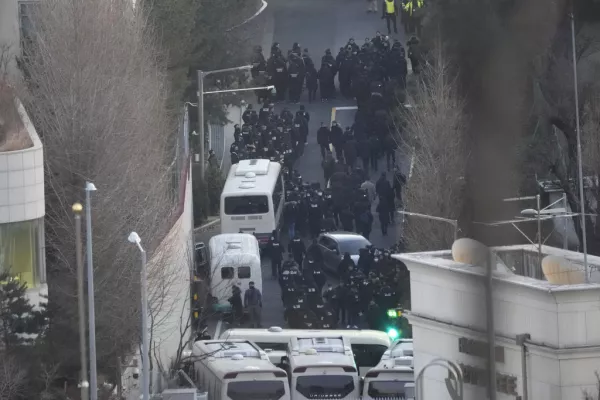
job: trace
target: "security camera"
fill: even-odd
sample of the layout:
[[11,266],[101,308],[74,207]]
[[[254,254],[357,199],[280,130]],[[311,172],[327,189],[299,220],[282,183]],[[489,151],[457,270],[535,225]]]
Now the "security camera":
[[132,375],[134,379],[138,379],[139,378],[140,372],[138,368],[134,368],[133,371]]

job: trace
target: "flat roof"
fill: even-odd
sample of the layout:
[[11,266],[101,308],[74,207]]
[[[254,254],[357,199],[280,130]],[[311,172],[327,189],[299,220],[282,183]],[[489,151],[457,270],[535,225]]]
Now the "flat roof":
[[[588,255],[588,264],[590,272],[590,283],[576,284],[552,284],[545,280],[537,279],[513,273],[494,271],[494,279],[547,292],[562,292],[600,289],[600,272],[598,268],[600,264],[600,257]],[[403,262],[416,263],[459,273],[483,276],[485,272],[484,267],[457,262],[452,259],[451,249],[439,251],[395,254],[392,257]],[[542,252],[543,256],[549,255],[562,257],[584,268],[583,257],[582,253],[542,245]],[[537,254],[537,246],[527,245],[514,245],[510,246],[500,246],[490,248],[493,252],[500,255],[513,252],[526,252]]]

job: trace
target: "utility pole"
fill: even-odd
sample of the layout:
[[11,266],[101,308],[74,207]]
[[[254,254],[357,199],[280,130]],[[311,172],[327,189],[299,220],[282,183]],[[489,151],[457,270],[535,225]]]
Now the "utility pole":
[[86,333],[86,326],[84,278],[84,266],[82,248],[82,238],[81,213],[84,207],[79,203],[75,203],[72,207],[75,217],[76,260],[77,270],[78,301],[79,321],[80,356],[81,370],[80,375],[81,400],[88,400],[89,396],[88,367]]
[[496,400],[497,396],[496,370],[495,337],[494,311],[493,298],[493,271],[494,267],[493,262],[493,255],[490,249],[488,252],[488,259],[486,275],[486,283],[485,287],[486,301],[487,325],[488,347],[489,351],[488,356],[488,369],[489,377],[488,388],[489,392],[488,395],[489,400]]
[[198,111],[199,133],[199,138],[200,142],[198,150],[199,152],[198,161],[200,165],[200,177],[203,182],[205,178],[205,138],[204,115],[204,107],[203,103],[204,95],[204,87],[203,82],[204,76],[204,72],[200,70],[197,70],[198,88]]

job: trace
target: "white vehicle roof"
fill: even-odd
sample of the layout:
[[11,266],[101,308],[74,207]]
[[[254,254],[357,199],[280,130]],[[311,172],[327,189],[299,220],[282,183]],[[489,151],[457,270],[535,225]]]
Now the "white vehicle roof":
[[399,357],[413,357],[413,352],[414,348],[412,339],[398,339],[393,342],[388,350],[382,355],[382,360],[398,358]]
[[281,164],[269,160],[259,159],[252,160],[243,160],[238,163],[231,166],[220,198],[232,196],[258,195],[272,192],[281,171]]
[[298,367],[356,367],[353,354],[350,347],[348,340],[342,336],[334,337],[317,337],[306,336],[302,337],[295,337],[290,340],[290,361],[290,365],[293,370]]
[[229,234],[220,234],[212,237],[209,242],[209,249],[211,257],[211,263],[221,266],[227,266],[231,264],[240,265],[256,262],[257,258],[260,266],[260,254],[259,245],[257,239],[252,234],[233,233]]
[[279,327],[271,327],[267,329],[231,329],[222,333],[220,337],[224,339],[231,338],[231,339],[244,338],[258,342],[288,343],[291,338],[300,336],[307,337],[337,337],[342,336],[347,338],[351,344],[375,344],[382,345],[389,347],[391,342],[388,335],[384,332],[373,330],[313,330],[291,329],[283,329]]
[[202,358],[200,361],[218,377],[222,379],[227,373],[248,373],[271,372],[280,374],[284,371],[274,366],[269,360],[266,354],[250,341],[238,340],[202,340],[194,343],[192,358]]

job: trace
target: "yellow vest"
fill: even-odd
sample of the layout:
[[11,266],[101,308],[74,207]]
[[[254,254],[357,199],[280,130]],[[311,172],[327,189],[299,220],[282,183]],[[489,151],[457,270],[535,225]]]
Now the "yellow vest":
[[[414,9],[415,9],[414,0],[409,0],[404,6],[404,10],[407,12],[412,16]],[[418,9],[423,7],[423,0],[417,0],[416,4],[416,8]]]
[[395,14],[395,4],[394,0],[385,0],[386,6],[386,13],[389,14]]

